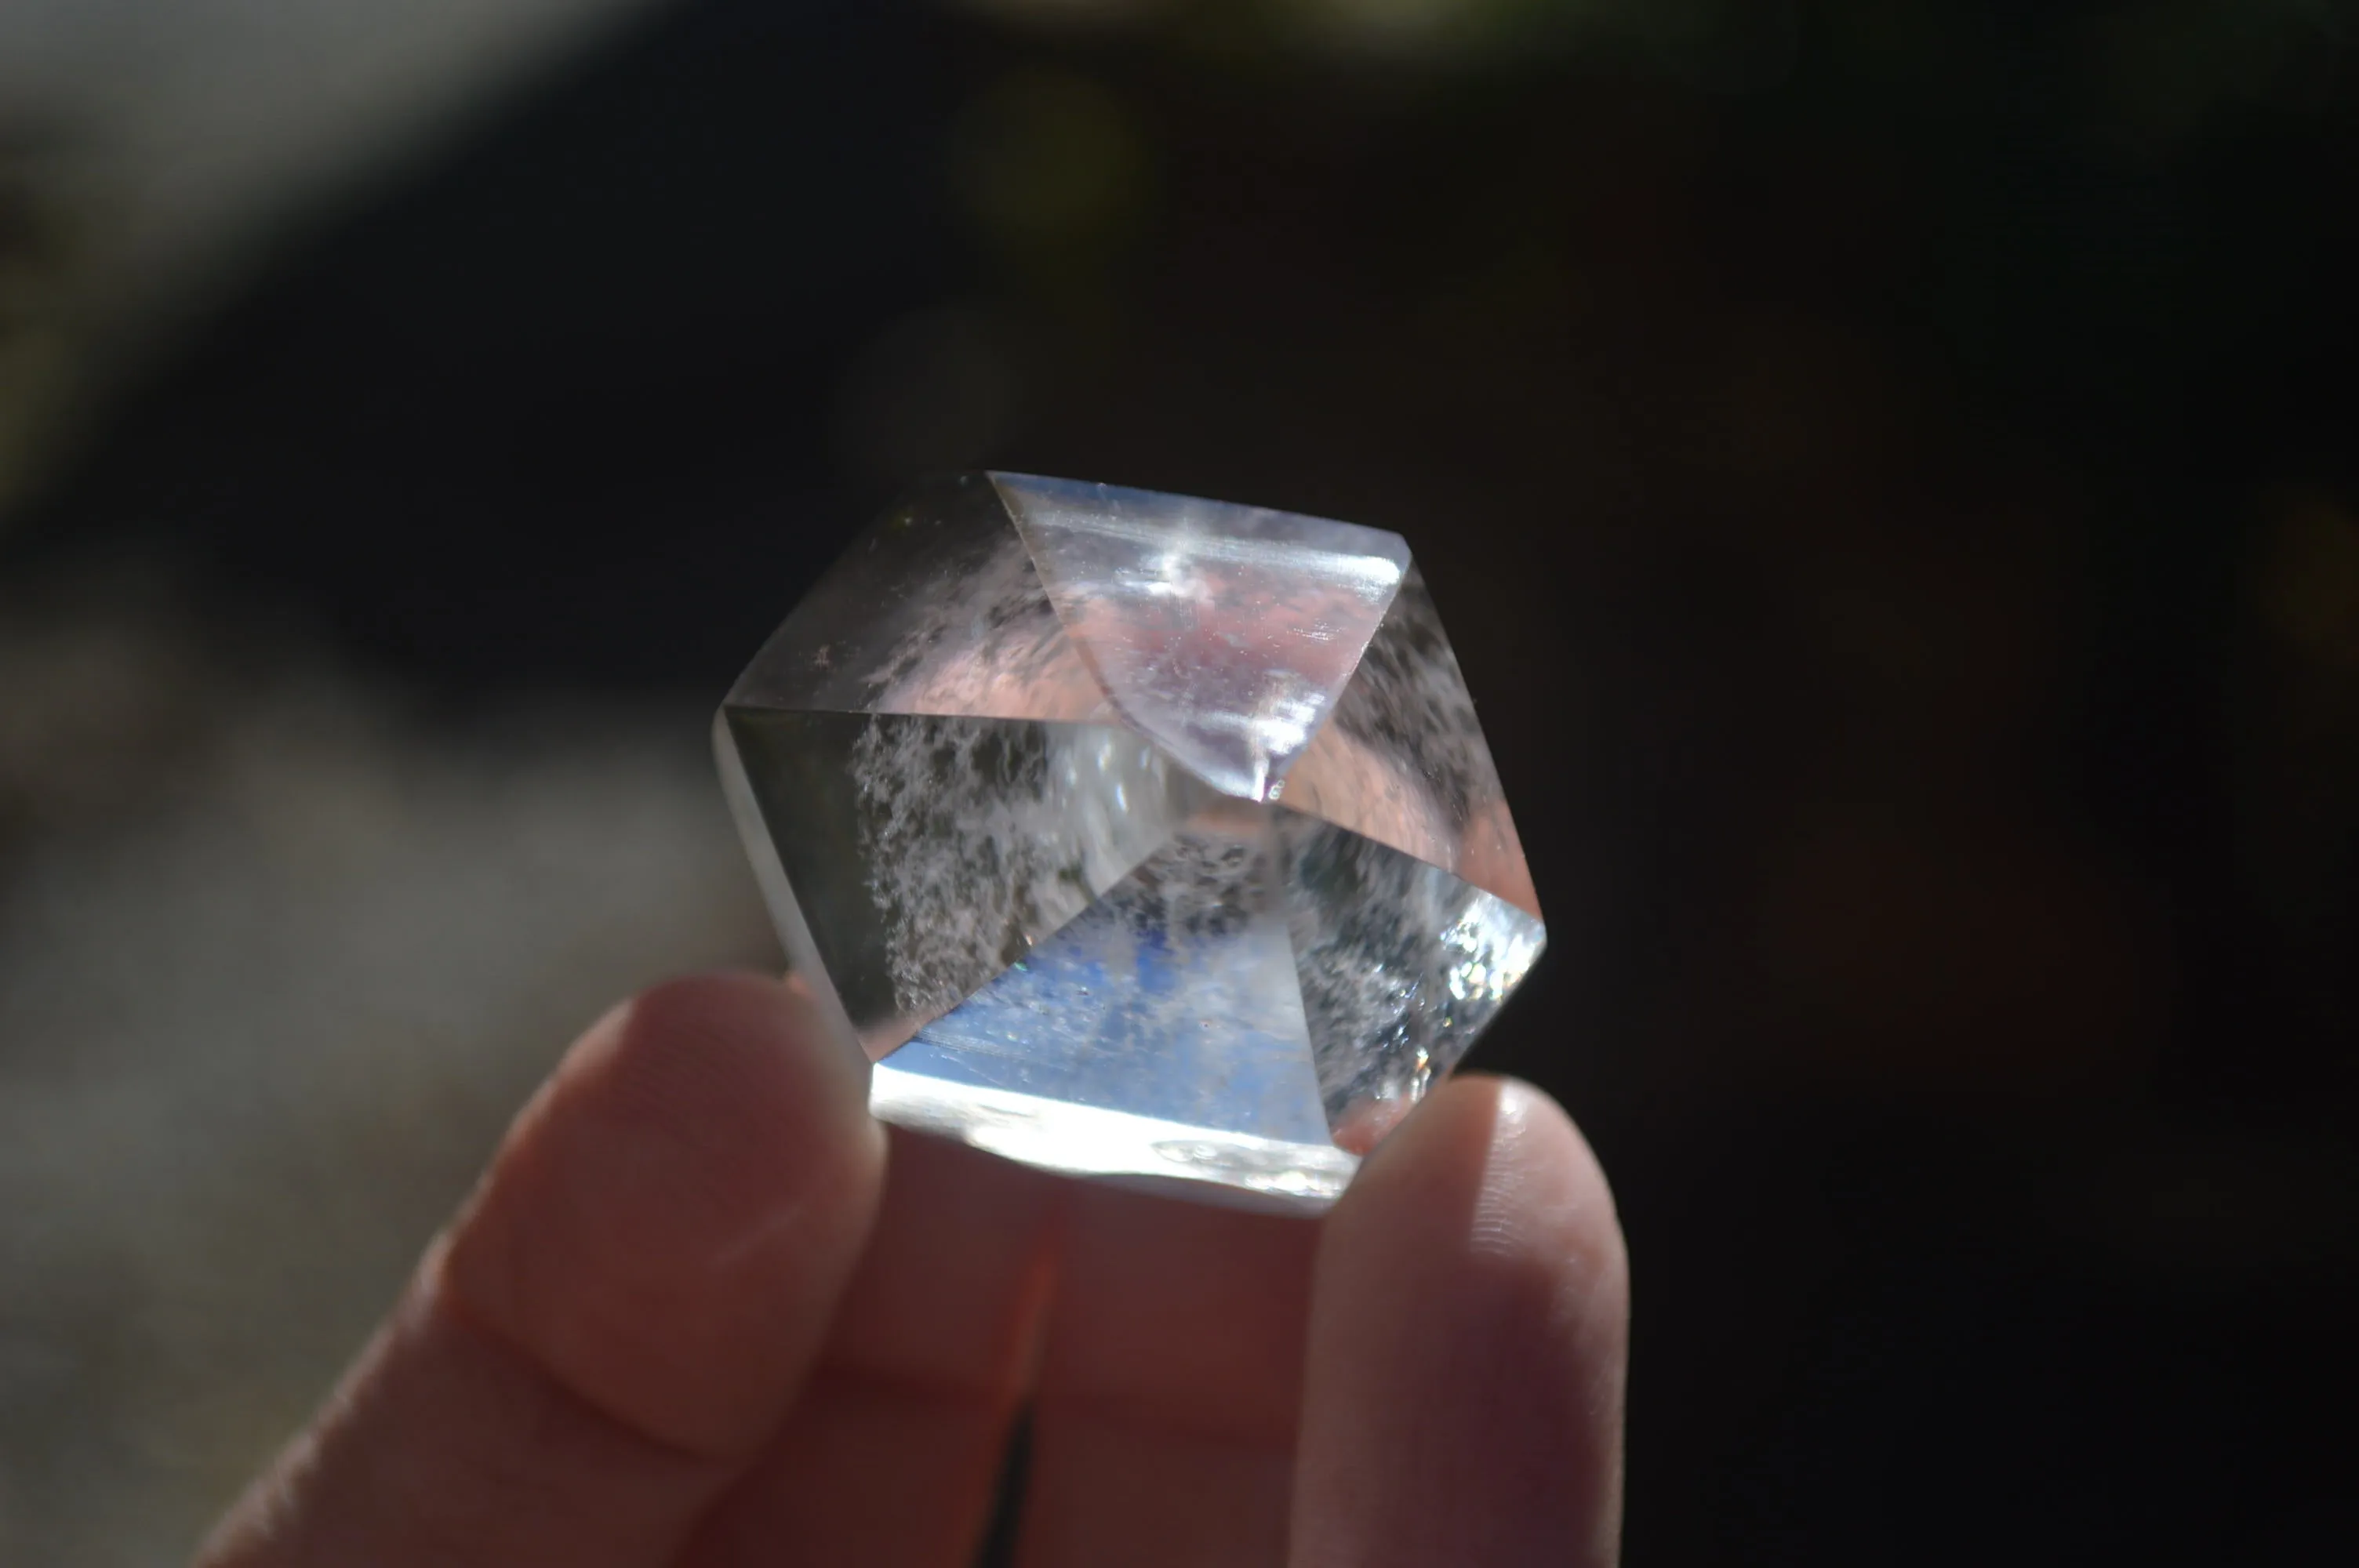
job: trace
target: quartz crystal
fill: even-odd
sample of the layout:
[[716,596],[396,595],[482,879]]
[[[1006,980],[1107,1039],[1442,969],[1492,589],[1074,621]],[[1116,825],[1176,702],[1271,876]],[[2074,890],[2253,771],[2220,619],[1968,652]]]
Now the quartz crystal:
[[873,1059],[872,1106],[878,1117],[1049,1168],[1250,1204],[1316,1210],[1333,1201],[1364,1153],[1467,1049],[1538,957],[1545,935],[1521,847],[1453,654],[1403,539],[1371,528],[1255,508],[1046,478],[989,473],[923,486],[862,535],[776,633],[728,697],[714,727],[724,782],[791,961],[843,1040]]

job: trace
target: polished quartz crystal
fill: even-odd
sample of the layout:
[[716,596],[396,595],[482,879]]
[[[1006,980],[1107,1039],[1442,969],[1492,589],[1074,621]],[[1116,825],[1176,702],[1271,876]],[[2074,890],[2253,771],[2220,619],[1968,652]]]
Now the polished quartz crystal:
[[1333,1200],[1364,1154],[1464,1052],[1537,959],[1545,935],[1524,857],[1471,700],[1420,576],[1399,536],[1347,524],[1202,500],[1029,476],[991,473],[939,481],[915,492],[859,538],[775,634],[729,695],[714,727],[724,782],[791,961],[842,1037],[875,1061],[871,1105],[879,1117],[1047,1167],[1238,1202],[1316,1210]]

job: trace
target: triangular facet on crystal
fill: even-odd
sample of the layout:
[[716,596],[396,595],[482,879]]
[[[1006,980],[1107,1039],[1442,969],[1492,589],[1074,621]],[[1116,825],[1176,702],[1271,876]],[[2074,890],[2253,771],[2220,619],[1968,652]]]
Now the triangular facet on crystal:
[[1398,535],[1348,524],[1185,497],[1022,475],[994,474],[994,480],[1029,551],[1056,612],[1121,716],[1215,787],[1244,799],[1269,799],[1332,708],[1393,598],[1409,557]]
[[1285,911],[1274,896],[1275,848],[1266,814],[1246,806],[1243,816],[1213,810],[1191,823],[1072,923],[885,1060],[895,1071],[1256,1138],[1321,1143],[1329,1138]]
[[893,1049],[1061,929],[1164,845],[1212,793],[1136,734],[1109,727],[894,714],[855,715],[727,709],[727,724],[781,870],[853,1027],[872,1056]]
[[731,694],[733,706],[847,712],[887,712],[1076,722],[1114,722],[1114,710],[1051,605],[1046,588],[995,486],[979,475],[942,479],[920,487],[858,538],[770,639]]
[[1539,911],[1528,867],[1473,702],[1420,572],[1412,564],[1334,709],[1286,782],[1284,804],[1448,870],[1536,916]]
[[1363,1154],[1455,1064],[1538,958],[1546,940],[1539,919],[1439,867],[1353,831],[1280,807],[1275,810],[1286,909],[1299,989],[1326,1112],[1339,1145]]

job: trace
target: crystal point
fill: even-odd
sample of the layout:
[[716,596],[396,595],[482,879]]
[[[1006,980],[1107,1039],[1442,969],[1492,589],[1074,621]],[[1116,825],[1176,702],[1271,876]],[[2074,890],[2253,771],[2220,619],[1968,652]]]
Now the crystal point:
[[1339,1194],[1361,1156],[1460,1058],[1537,959],[1546,937],[1519,843],[1465,686],[1422,580],[1398,536],[1343,523],[1112,487],[1001,473],[924,486],[859,537],[766,645],[726,701],[714,729],[725,783],[788,954],[847,1041],[875,1061],[870,1102],[877,1116],[1050,1168],[1255,1206],[1319,1209]]

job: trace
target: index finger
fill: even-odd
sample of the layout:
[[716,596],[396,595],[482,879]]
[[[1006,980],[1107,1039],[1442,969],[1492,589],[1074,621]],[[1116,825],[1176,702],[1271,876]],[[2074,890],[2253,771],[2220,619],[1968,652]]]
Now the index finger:
[[208,1568],[274,1568],[299,1563],[567,1564],[569,1568],[652,1568],[669,1559],[701,1511],[751,1457],[801,1382],[868,1229],[881,1178],[882,1135],[866,1116],[864,1074],[784,985],[734,975],[674,983],[618,1010],[586,1034],[514,1128],[480,1190],[318,1422],[233,1513],[198,1561]]

